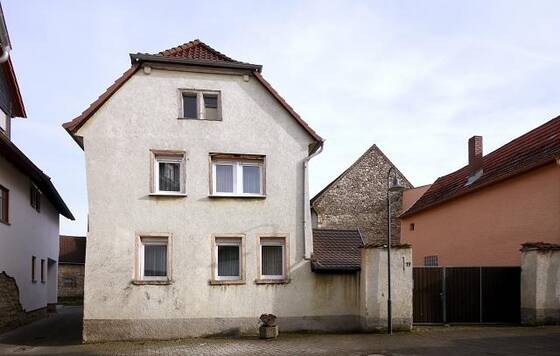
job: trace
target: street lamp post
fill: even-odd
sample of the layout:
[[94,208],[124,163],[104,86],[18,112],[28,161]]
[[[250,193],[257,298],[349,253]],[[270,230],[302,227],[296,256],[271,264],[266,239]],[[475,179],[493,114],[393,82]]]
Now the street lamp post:
[[400,192],[404,190],[404,187],[400,185],[396,172],[391,183],[391,174],[394,170],[395,166],[391,166],[388,171],[387,178],[387,220],[388,224],[387,229],[387,274],[388,272],[387,280],[388,278],[387,292],[388,300],[387,298],[388,328],[388,334],[391,335],[392,333],[392,313],[391,290],[391,211],[390,192]]

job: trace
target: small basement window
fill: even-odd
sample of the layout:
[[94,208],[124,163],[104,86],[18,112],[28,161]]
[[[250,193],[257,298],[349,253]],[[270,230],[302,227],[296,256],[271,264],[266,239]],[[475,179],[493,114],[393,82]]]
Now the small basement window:
[[181,90],[182,104],[182,112],[180,118],[185,119],[197,119],[202,120],[217,121],[221,120],[221,99],[219,91],[197,90]]

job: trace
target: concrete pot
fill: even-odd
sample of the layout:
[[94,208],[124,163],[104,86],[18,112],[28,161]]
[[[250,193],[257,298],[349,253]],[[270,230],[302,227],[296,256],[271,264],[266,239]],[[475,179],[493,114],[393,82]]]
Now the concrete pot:
[[277,338],[278,334],[278,326],[262,326],[260,327],[259,328],[259,332],[260,338],[265,339],[270,339]]

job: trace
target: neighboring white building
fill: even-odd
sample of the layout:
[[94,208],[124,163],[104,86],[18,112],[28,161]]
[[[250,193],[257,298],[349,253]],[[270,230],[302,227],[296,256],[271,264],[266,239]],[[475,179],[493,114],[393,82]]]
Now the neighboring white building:
[[21,152],[11,140],[11,119],[17,117],[26,117],[25,111],[9,54],[6,48],[10,45],[0,8],[1,21],[0,32],[0,42],[2,46],[2,55],[0,55],[0,291],[0,311],[0,329],[19,325],[26,317],[22,318],[21,313],[37,315],[46,311],[47,305],[57,301],[57,271],[59,228],[59,214],[73,220],[74,218],[48,177]]
[[[81,115],[64,126],[85,152],[89,213],[89,229],[87,237],[84,303],[84,340],[152,339],[256,332],[261,313],[273,313],[279,317],[280,330],[360,330],[379,320],[364,303],[376,299],[379,289],[371,289],[372,297],[363,297],[365,289],[360,289],[360,248],[363,244],[358,230],[312,235],[307,178],[307,162],[321,150],[323,141],[294,111],[262,77],[261,66],[235,61],[197,40],[153,55],[131,54],[132,66]],[[313,254],[313,240],[321,250]]]

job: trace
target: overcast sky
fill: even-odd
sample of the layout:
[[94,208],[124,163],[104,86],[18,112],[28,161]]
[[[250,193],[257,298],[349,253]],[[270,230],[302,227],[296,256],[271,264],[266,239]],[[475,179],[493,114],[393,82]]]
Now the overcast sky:
[[315,194],[345,169],[375,142],[414,185],[429,184],[438,177],[461,167],[467,161],[467,139],[476,134],[483,135],[485,154],[560,114],[560,40],[558,28],[559,1],[331,1],[109,1],[3,0],[3,6],[13,47],[12,58],[29,118],[13,120],[13,140],[34,162],[50,176],[77,219],[74,223],[61,217],[61,234],[86,234],[87,204],[83,152],[60,126],[78,115],[130,66],[129,52],[157,52],[197,38],[235,59],[264,65],[263,74],[306,121],[326,140],[324,152],[311,162],[310,193]]

